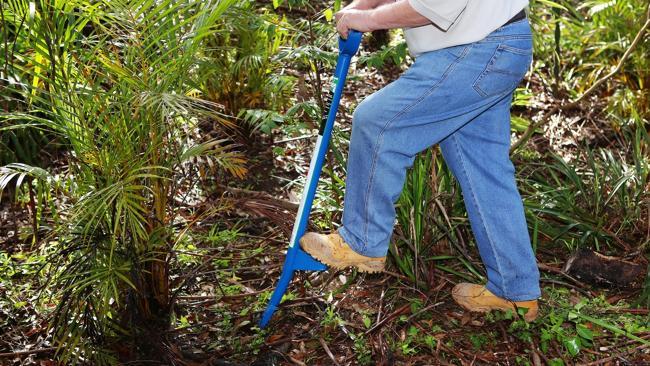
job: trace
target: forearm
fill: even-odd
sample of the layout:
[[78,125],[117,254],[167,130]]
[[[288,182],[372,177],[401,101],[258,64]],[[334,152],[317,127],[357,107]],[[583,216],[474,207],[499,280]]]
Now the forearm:
[[375,25],[376,29],[387,29],[409,27],[415,27],[430,24],[432,20],[430,20],[419,13],[408,3],[408,0],[400,0],[393,2],[393,0],[378,0],[384,2],[386,4],[369,11],[369,15],[373,24]]
[[376,30],[409,27],[415,27],[430,24],[431,20],[417,12],[410,4],[408,0],[399,0],[395,2],[392,0],[368,0],[371,1],[388,1],[388,3],[373,9],[367,9],[351,8],[360,5],[354,3],[343,9],[335,15],[337,22],[337,30],[343,38],[347,38],[348,30],[353,29],[362,32],[368,32]]
[[387,4],[394,3],[399,0],[367,0],[374,3],[374,7],[378,7]]
[[397,0],[355,0],[343,8],[350,9],[357,9],[364,10],[373,9],[385,4],[392,3]]

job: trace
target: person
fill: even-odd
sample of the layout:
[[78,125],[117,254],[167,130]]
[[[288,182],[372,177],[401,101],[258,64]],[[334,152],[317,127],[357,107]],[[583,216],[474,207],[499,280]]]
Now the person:
[[532,61],[532,34],[525,10],[528,0],[356,0],[335,14],[337,32],[345,39],[351,29],[366,32],[383,29],[404,28],[405,41],[415,61],[399,78],[363,100],[354,111],[348,159],[342,225],[331,234],[308,232],[299,240],[304,251],[333,268],[354,267],[363,272],[378,272],[383,270],[395,219],[395,204],[404,185],[407,169],[413,164],[416,154],[438,143],[444,160],[460,184],[472,231],[487,274],[487,284],[458,283],[452,290],[452,298],[468,311],[485,312],[495,309],[523,309],[525,321],[533,321],[538,315],[539,272],[529,237],[522,201],[516,185],[514,167],[509,157],[510,139],[510,108],[515,88],[522,80]]

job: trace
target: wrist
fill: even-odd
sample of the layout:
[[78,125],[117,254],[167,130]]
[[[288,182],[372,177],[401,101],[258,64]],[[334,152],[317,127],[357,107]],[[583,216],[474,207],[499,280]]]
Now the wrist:
[[368,25],[370,29],[370,31],[381,30],[379,29],[384,29],[387,27],[382,26],[383,22],[382,20],[384,15],[382,10],[379,9],[381,8],[374,8],[376,9],[368,10]]

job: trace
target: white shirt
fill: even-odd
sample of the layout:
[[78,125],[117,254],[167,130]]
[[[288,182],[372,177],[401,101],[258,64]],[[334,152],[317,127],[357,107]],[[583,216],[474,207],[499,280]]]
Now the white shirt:
[[410,54],[414,57],[422,53],[448,47],[475,42],[485,38],[488,34],[497,29],[528,5],[528,0],[408,0],[409,4],[420,14],[431,20],[433,24],[404,29],[405,37]]

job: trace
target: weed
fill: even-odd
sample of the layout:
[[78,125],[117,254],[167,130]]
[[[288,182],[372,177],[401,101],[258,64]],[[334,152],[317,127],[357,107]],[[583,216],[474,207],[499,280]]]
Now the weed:
[[236,226],[224,230],[220,229],[217,225],[213,225],[204,240],[212,245],[212,246],[217,247],[221,245],[231,243],[235,241],[239,236],[241,229],[235,225]]
[[320,325],[325,328],[332,328],[332,329],[337,327],[344,322],[344,321],[336,311],[335,306],[329,305],[326,310],[322,320],[320,321]]
[[480,350],[484,348],[484,346],[490,343],[490,339],[484,334],[470,334],[469,339],[475,351],[476,350]]
[[357,361],[360,365],[370,365],[372,362],[372,353],[367,340],[362,333],[355,334],[351,333],[350,335],[353,340],[353,348],[355,352],[355,356]]

